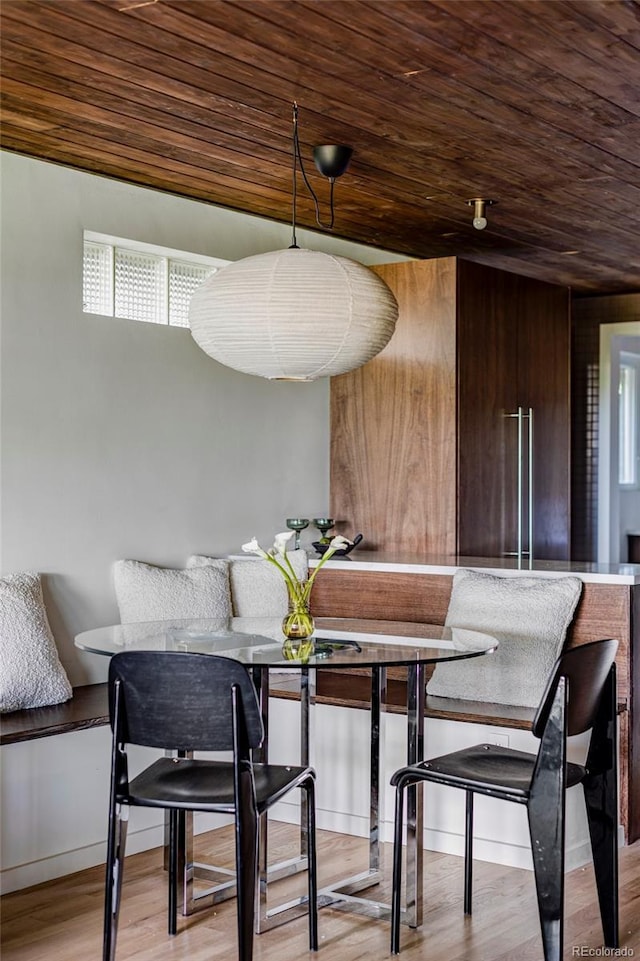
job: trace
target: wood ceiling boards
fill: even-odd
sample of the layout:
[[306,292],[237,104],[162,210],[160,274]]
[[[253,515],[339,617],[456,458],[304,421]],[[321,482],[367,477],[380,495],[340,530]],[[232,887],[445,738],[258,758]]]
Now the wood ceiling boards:
[[[324,201],[328,188],[312,167],[312,145],[339,142],[354,146],[352,166],[336,186],[336,235],[421,258],[457,255],[593,293],[640,291],[640,3],[621,0],[408,0],[3,0],[0,8],[2,56],[2,144],[5,149],[287,222],[291,212],[291,104],[298,100],[303,156]],[[497,199],[485,231],[474,230],[466,200],[477,196]],[[298,192],[300,225],[315,226],[312,203],[303,188]]]

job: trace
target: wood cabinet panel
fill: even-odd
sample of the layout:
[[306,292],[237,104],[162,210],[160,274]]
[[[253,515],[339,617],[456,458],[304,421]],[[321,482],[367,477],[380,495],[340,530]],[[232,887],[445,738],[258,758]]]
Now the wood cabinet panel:
[[515,551],[517,547],[516,521],[517,433],[516,421],[505,416],[517,408],[517,317],[512,309],[519,279],[516,275],[489,269],[477,264],[460,261],[458,276],[458,400],[459,406],[458,429],[459,496],[458,503],[458,553],[476,556],[501,556],[506,551]]
[[520,513],[526,531],[528,524],[526,433],[521,458],[525,483],[518,512],[518,423],[511,416],[519,407],[534,407],[534,556],[543,559],[565,559],[569,549],[569,290],[453,257],[374,267],[395,293],[400,307],[397,330],[385,350],[365,366],[331,380],[331,477],[330,510],[342,530],[352,534],[362,531],[368,548],[431,555],[499,556],[518,550],[517,521]]
[[331,514],[340,530],[353,534],[362,531],[368,548],[400,549],[424,554],[456,552],[456,395],[455,258],[387,265],[374,268],[393,289],[401,309],[396,331],[388,346],[374,359],[357,370],[331,379]]
[[444,624],[452,586],[452,576],[404,573],[382,574],[377,572],[332,570],[329,562],[315,581],[312,596],[312,612],[314,616],[337,617],[356,617],[368,619],[419,622],[430,624]]
[[518,365],[519,403],[533,410],[534,467],[533,490],[534,514],[534,557],[544,559],[567,559],[570,555],[570,304],[568,290],[521,277],[518,335]]
[[[522,471],[521,513],[524,549],[529,550],[529,508],[533,507],[533,554],[538,559],[568,559],[570,546],[569,528],[570,408],[569,378],[570,346],[569,289],[462,261],[458,274],[459,388],[459,553],[474,556],[498,556],[518,550],[518,460]],[[518,407],[524,412],[520,450],[518,445]],[[530,430],[533,483],[529,499]]]

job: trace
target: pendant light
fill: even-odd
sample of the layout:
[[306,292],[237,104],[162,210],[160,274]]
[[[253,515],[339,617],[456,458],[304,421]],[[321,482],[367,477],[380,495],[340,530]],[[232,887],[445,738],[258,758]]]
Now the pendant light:
[[297,163],[313,198],[318,224],[330,230],[334,223],[333,194],[335,180],[346,171],[352,151],[345,145],[323,145],[314,149],[314,160],[319,171],[329,179],[331,215],[328,225],[320,222],[317,198],[304,171],[298,136],[298,107],[293,105],[293,175],[292,242],[290,248],[244,258],[215,271],[193,294],[189,310],[189,321],[193,338],[206,353],[224,365],[244,373],[276,380],[310,381],[343,373],[361,366],[382,350],[393,334],[398,313],[396,298],[383,280],[365,266],[348,258],[297,247],[296,240]]

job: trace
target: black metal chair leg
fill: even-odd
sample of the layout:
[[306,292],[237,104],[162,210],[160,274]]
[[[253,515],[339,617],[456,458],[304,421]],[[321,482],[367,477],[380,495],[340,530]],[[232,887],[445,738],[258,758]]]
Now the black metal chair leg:
[[559,682],[542,739],[531,786],[527,809],[537,896],[545,961],[562,961],[563,937],[565,813],[566,719],[566,683],[563,677]]
[[239,961],[253,961],[253,947],[258,861],[257,853],[258,843],[258,821],[253,792],[253,784],[250,772],[246,770],[240,772],[242,786],[236,799],[236,879]]
[[593,729],[586,766],[589,772],[583,783],[595,876],[605,945],[612,948],[619,948],[618,889],[618,855],[617,832],[618,818],[617,752],[616,686],[614,666],[610,673]]
[[404,796],[405,785],[401,780],[396,786],[393,862],[392,883],[391,930],[391,954],[400,954],[401,889],[402,857],[402,843]]
[[306,793],[307,811],[307,840],[309,919],[309,940],[310,950],[318,951],[317,893],[317,864],[315,818],[315,781],[310,777],[303,787]]
[[551,803],[546,811],[529,810],[529,822],[539,914],[544,952],[544,961],[561,961],[563,945],[564,858],[562,849],[564,845],[564,832],[557,823],[560,819],[558,811],[551,811]]
[[168,875],[168,934],[173,936],[177,933],[178,869],[178,809],[170,809],[169,814],[169,852]]
[[114,961],[115,957],[117,934],[123,875],[128,817],[128,807],[121,810],[115,809],[110,818],[107,851],[106,881],[103,944],[103,961]]
[[605,945],[612,948],[619,948],[618,893],[617,805],[616,790],[610,783],[614,778],[613,772],[584,781],[584,789],[595,876]]
[[474,797],[472,791],[466,791],[465,846],[465,866],[464,889],[464,912],[467,916],[472,914],[472,891],[473,869],[473,811]]
[[115,812],[110,812],[106,862],[105,897],[103,935],[103,961],[112,961],[115,953],[115,939],[113,927],[113,914],[115,906],[114,889],[115,864],[114,863],[116,823],[117,816]]

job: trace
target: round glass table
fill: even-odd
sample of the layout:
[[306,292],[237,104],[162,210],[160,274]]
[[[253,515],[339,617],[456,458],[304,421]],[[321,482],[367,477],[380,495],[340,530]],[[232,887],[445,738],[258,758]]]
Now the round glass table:
[[83,632],[75,637],[75,645],[88,652],[110,656],[124,650],[170,650],[227,656],[240,661],[249,667],[294,669],[298,667],[331,669],[335,668],[409,666],[479,656],[493,651],[499,642],[491,636],[471,630],[416,623],[336,618],[317,618],[313,637],[314,651],[302,661],[288,658],[283,651],[283,638],[280,618],[258,618],[235,617],[219,619],[186,619],[115,625]]
[[[303,660],[292,660],[284,654],[281,618],[232,618],[224,619],[191,619],[115,625],[83,632],[74,639],[77,647],[92,653],[109,656],[125,650],[159,650],[221,655],[240,661],[251,672],[259,694],[265,727],[268,732],[269,673],[281,671],[292,672],[300,676],[301,728],[301,764],[309,764],[309,718],[314,696],[314,670],[366,668],[371,672],[370,823],[368,869],[319,891],[319,904],[338,906],[374,917],[389,917],[389,906],[355,895],[380,881],[379,814],[381,759],[380,716],[385,707],[387,667],[407,668],[407,764],[416,764],[424,758],[425,667],[431,664],[483,656],[494,651],[498,645],[496,638],[472,630],[417,623],[335,618],[317,618],[312,653]],[[414,787],[407,792],[407,837],[405,921],[414,927],[422,923],[422,795]],[[266,824],[261,836],[261,890],[264,895],[257,921],[257,930],[265,930],[304,911],[303,902],[266,909],[266,883],[305,868],[306,839],[302,833],[300,856],[266,871]],[[184,915],[211,905],[234,892],[229,880],[197,896],[193,890],[194,875],[212,879],[217,869],[192,862],[192,823],[190,817],[183,843],[185,868],[180,897]],[[268,741],[266,736],[259,761],[268,758]]]

